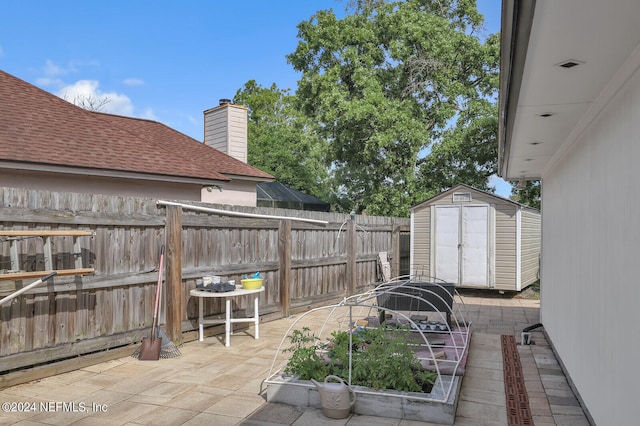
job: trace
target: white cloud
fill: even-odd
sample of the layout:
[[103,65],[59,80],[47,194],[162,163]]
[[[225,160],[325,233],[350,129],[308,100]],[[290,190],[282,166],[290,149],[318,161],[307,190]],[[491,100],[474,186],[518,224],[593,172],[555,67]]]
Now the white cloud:
[[54,62],[48,59],[47,59],[43,70],[46,76],[46,78],[50,78],[51,79],[58,76],[63,75],[67,75],[68,71],[54,63]]
[[127,85],[128,86],[141,86],[145,84],[144,80],[137,78],[128,78],[124,80],[123,79],[123,84]]
[[202,123],[201,119],[198,119],[190,115],[187,116],[187,121],[192,124],[194,125],[198,125]]
[[54,86],[59,87],[65,84],[64,83],[63,81],[59,79],[46,77],[41,77],[36,79],[36,84],[39,86],[43,87]]
[[75,83],[64,87],[58,91],[57,95],[71,102],[80,99],[88,100],[89,99],[97,101],[98,103],[104,100],[108,100],[99,111],[115,114],[129,116],[133,116],[133,105],[129,97],[123,94],[119,94],[115,92],[102,92],[99,88],[99,82],[94,80],[80,80]]
[[148,119],[150,120],[159,121],[154,112],[152,108],[146,108],[140,116],[142,118]]

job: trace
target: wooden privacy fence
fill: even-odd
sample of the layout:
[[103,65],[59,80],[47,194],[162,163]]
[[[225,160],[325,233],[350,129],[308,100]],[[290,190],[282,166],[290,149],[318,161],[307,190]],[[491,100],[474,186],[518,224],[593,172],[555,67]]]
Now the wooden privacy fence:
[[[208,274],[238,281],[243,275],[260,271],[264,278],[265,292],[260,295],[261,320],[275,319],[359,291],[378,281],[378,252],[389,252],[394,275],[400,273],[400,264],[408,264],[408,253],[400,253],[400,247],[407,247],[409,219],[365,216],[350,217],[344,214],[263,208],[216,206],[195,203],[201,207],[227,210],[231,214],[254,214],[277,217],[241,217],[188,209],[178,205],[161,205],[158,200],[1,188],[0,196],[0,299],[21,288],[52,270],[76,272],[70,275],[62,274],[0,306],[0,387],[3,373],[71,357],[98,352],[135,343],[150,332],[160,247],[166,245],[165,293],[161,323],[174,342],[195,338],[197,326],[197,301],[189,296],[196,279]],[[221,300],[213,299],[205,304],[205,315],[214,316],[222,312]],[[324,224],[303,222],[294,219],[303,218],[328,222]],[[234,309],[245,310],[244,302],[240,299]]]

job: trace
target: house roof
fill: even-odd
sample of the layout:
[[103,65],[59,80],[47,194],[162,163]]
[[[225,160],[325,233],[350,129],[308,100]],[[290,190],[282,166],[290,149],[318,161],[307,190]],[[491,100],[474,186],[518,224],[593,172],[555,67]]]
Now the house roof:
[[500,96],[499,103],[498,174],[508,180],[543,178],[547,170],[562,161],[563,155],[594,119],[594,115],[611,96],[611,91],[618,86],[614,83],[629,77],[633,65],[627,61],[640,43],[640,33],[637,29],[640,4],[637,0],[562,0],[540,0],[534,1],[502,0]]
[[229,176],[259,180],[272,180],[272,176],[231,157],[159,122],[85,110],[0,70],[0,165],[4,167],[23,168],[36,167],[54,170],[58,167],[82,169],[85,174],[115,173],[140,178],[152,176],[175,180],[205,184],[223,183],[230,180]]

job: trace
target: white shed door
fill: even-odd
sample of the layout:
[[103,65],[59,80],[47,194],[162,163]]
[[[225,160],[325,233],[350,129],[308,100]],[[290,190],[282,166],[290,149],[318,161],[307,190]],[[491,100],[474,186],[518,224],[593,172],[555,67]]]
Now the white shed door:
[[435,241],[433,242],[435,266],[434,271],[437,278],[459,285],[468,286],[489,286],[488,268],[489,260],[489,206],[435,206]]
[[461,284],[472,286],[486,286],[488,283],[488,259],[489,255],[488,250],[488,206],[465,206],[462,211],[462,230],[461,253],[462,258],[461,277]]
[[451,283],[458,283],[459,273],[459,243],[460,206],[437,206],[435,210],[435,277]]

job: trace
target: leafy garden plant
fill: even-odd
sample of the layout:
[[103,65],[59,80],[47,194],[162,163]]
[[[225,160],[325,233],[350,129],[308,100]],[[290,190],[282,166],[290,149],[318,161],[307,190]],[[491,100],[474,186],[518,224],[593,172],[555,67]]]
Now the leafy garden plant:
[[350,364],[349,356],[351,352],[351,384],[364,386],[376,389],[394,389],[400,391],[429,392],[437,377],[436,373],[424,370],[407,340],[408,333],[401,329],[376,328],[358,329],[352,332],[342,331],[333,333],[329,342],[323,343],[306,327],[301,330],[295,330],[289,337],[291,346],[284,351],[292,354],[285,368],[285,372],[296,375],[303,380],[313,379],[321,381],[329,374],[347,378]]
[[283,351],[292,353],[285,370],[286,373],[296,375],[302,380],[311,380],[309,379],[323,380],[329,373],[329,368],[320,352],[322,348],[319,342],[319,338],[312,333],[308,327],[303,327],[303,330],[295,330],[288,336],[291,346]]

